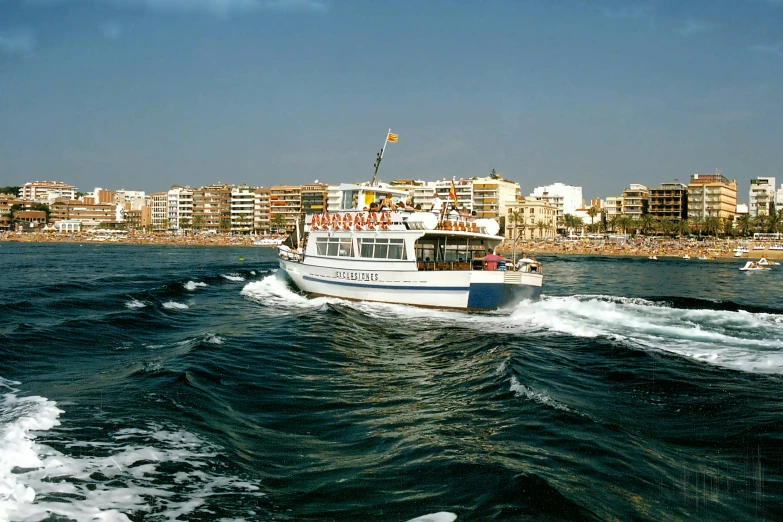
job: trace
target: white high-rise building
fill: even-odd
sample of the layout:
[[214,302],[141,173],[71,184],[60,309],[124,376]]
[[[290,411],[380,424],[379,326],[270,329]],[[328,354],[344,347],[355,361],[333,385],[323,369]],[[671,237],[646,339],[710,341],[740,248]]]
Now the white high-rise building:
[[423,210],[428,210],[432,205],[433,194],[436,190],[436,182],[417,180],[394,180],[390,185],[394,188],[400,190],[406,190],[413,206],[420,205]]
[[58,198],[65,200],[75,199],[76,187],[57,181],[36,181],[30,182],[20,187],[19,198],[23,200],[36,201],[46,203],[53,201]]
[[535,188],[530,196],[545,200],[555,205],[557,209],[557,217],[558,221],[566,214],[574,214],[575,211],[582,206],[582,187],[579,187],[561,183],[553,184]]
[[174,186],[167,192],[167,207],[168,229],[171,230],[190,229],[192,227],[193,211],[193,191],[188,187],[183,188],[178,186]]
[[144,191],[134,191],[122,189],[115,191],[114,198],[115,202],[130,210],[140,210],[142,206],[146,206],[149,202],[149,198]]
[[749,201],[749,214],[752,218],[761,215],[769,215],[770,205],[773,202],[776,209],[778,208],[777,195],[775,189],[775,183],[776,181],[774,177],[760,177],[750,180]]
[[150,195],[151,220],[152,222],[153,230],[157,232],[168,230],[168,197],[167,192],[157,192]]
[[241,185],[232,189],[231,194],[231,228],[232,232],[237,233],[247,232],[253,229],[255,197],[254,190],[246,185]]

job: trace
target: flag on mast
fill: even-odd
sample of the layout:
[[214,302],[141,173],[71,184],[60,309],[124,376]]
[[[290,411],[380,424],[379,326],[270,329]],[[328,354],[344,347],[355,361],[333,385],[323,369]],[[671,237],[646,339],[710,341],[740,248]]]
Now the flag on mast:
[[455,207],[458,203],[458,199],[455,184],[453,179],[451,182],[451,188],[449,194],[453,200],[455,205]]
[[390,142],[398,142],[398,134],[396,134],[389,132],[388,134],[387,141]]

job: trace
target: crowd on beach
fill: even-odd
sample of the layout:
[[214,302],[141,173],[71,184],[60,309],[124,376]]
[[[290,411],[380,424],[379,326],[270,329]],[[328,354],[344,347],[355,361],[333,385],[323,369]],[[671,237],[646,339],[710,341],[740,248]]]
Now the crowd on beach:
[[[748,240],[681,238],[652,238],[642,236],[621,242],[583,238],[577,239],[551,238],[544,240],[518,240],[516,247],[516,253],[541,254],[569,254],[658,257],[682,257],[715,259],[733,257],[735,248],[739,245],[745,246],[750,250],[744,257],[765,257],[771,259],[783,259],[783,250],[770,250],[773,243]],[[98,233],[79,233],[65,234],[50,232],[36,232],[19,234],[15,232],[1,232],[0,241],[48,243],[63,242],[106,242],[124,244],[215,246],[271,246],[258,244],[263,236],[203,233],[182,235],[135,232],[113,236],[102,235]],[[498,249],[499,253],[510,254],[515,250],[512,242],[507,240]],[[265,236],[269,239],[283,238],[285,236]]]
[[[733,258],[735,247],[744,246],[750,251],[743,256],[750,258],[755,256],[776,259],[783,259],[783,250],[770,250],[774,243],[740,239],[658,238],[640,236],[619,242],[584,238],[576,239],[553,238],[548,240],[517,241],[516,251],[539,254],[570,254],[655,257],[660,258],[683,258],[687,256],[692,259],[705,258],[710,259]],[[506,241],[498,250],[505,253],[513,252],[514,247],[512,241]]]

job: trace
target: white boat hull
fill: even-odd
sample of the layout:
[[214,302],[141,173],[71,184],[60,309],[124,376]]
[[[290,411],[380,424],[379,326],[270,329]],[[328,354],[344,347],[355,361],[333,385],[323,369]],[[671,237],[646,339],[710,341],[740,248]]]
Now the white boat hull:
[[413,262],[410,267],[401,266],[399,270],[370,270],[359,268],[338,268],[311,264],[279,258],[280,267],[300,290],[315,295],[329,296],[352,300],[380,302],[428,307],[447,308],[470,310],[494,310],[511,308],[522,301],[538,299],[542,291],[543,275],[535,273],[473,270],[463,271],[417,271]]

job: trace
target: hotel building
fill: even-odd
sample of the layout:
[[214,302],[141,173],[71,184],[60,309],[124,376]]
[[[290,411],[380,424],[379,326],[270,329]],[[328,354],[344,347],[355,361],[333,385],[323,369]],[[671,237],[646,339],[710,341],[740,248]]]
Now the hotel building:
[[737,211],[737,186],[735,180],[729,180],[718,172],[714,174],[692,174],[688,188],[688,217],[699,219],[710,217],[717,217],[721,219],[733,219]]
[[760,215],[770,215],[770,210],[778,208],[775,187],[775,177],[759,177],[750,180],[749,201],[749,215],[754,218]]
[[255,198],[254,190],[246,185],[241,185],[232,189],[231,194],[231,205],[230,209],[231,221],[231,231],[234,233],[247,233],[251,231],[253,226],[253,218]]
[[649,191],[649,213],[653,216],[659,219],[673,220],[680,221],[688,218],[688,189],[687,185],[677,182],[662,183],[660,187]]
[[281,215],[285,218],[286,224],[286,230],[293,229],[301,214],[301,186],[287,185],[278,185],[270,187],[270,224],[273,223],[276,216]]
[[19,198],[24,200],[41,202],[46,203],[53,201],[58,198],[65,199],[75,199],[76,187],[57,181],[36,181],[30,182],[20,187]]
[[624,189],[623,194],[623,214],[634,219],[639,219],[643,214],[647,213],[649,206],[649,191],[647,187],[640,184],[631,184],[629,188]]

